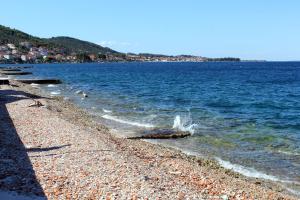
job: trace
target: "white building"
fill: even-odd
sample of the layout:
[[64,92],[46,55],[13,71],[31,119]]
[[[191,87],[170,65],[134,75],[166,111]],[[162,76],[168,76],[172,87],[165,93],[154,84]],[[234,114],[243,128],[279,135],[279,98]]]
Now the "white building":
[[7,44],[7,46],[11,49],[16,49],[15,45],[13,44]]
[[28,48],[28,49],[32,47],[31,43],[30,43],[26,41],[22,42],[20,42],[20,46],[22,46]]
[[39,47],[38,51],[39,51],[41,56],[48,56],[48,50],[44,48],[40,47]]
[[12,54],[17,54],[18,52],[18,50],[14,49],[12,50]]
[[11,59],[13,57],[11,55],[7,54],[3,56],[5,59]]
[[0,51],[7,51],[8,49],[9,48],[5,45],[1,45],[0,47]]
[[27,56],[25,55],[21,55],[21,60],[25,62],[27,61]]

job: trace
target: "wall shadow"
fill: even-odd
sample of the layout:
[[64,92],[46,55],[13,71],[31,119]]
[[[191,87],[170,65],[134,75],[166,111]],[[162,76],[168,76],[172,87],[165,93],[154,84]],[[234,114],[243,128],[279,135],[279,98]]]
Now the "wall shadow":
[[[0,190],[7,190],[36,195],[42,197],[46,197],[42,187],[37,179],[31,162],[29,158],[27,153],[31,149],[26,149],[19,136],[16,130],[12,120],[10,116],[6,107],[6,104],[18,101],[24,99],[29,99],[41,98],[41,97],[30,94],[24,92],[11,90],[0,90]],[[31,151],[35,151],[32,148]]]

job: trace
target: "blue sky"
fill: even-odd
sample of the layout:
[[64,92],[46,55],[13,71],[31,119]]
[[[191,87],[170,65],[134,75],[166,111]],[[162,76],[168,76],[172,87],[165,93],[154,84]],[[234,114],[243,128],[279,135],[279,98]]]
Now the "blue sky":
[[24,1],[8,0],[0,0],[1,9],[0,18],[0,24],[18,29],[36,36],[42,37],[61,36],[61,35],[74,37],[110,47],[123,52],[132,52],[136,53],[143,52],[169,54],[175,55],[180,54],[190,54],[211,57],[219,57],[232,56],[244,59],[291,60],[300,60],[300,0],[294,0],[184,0],[108,0],[104,1],[98,0],[43,0],[28,0]]

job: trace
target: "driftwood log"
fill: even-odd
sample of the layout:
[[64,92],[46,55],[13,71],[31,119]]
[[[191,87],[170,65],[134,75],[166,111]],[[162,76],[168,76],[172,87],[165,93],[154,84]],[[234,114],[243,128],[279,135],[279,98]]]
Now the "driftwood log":
[[27,84],[33,84],[31,83],[40,84],[59,84],[62,82],[58,79],[15,79],[15,81],[16,81]]
[[1,71],[0,73],[4,75],[27,75],[32,74],[32,72],[28,72],[16,71]]
[[0,78],[0,85],[9,85],[9,79],[7,78]]
[[150,130],[142,132],[142,134],[137,136],[129,137],[126,139],[171,139],[182,138],[186,137],[191,136],[191,133],[182,131],[175,130],[169,129],[152,129],[154,130]]
[[6,68],[0,70],[3,71],[8,72],[15,71],[22,71],[20,69]]

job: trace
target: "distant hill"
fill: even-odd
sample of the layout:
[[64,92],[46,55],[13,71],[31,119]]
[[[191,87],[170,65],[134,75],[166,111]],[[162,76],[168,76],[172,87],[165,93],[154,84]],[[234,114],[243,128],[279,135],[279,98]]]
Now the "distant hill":
[[38,44],[44,44],[45,40],[44,42],[43,39],[36,37],[30,35],[21,31],[0,25],[0,44],[8,44],[6,43],[18,44],[21,42],[27,41],[30,42],[35,45]]
[[59,36],[61,37],[53,37],[49,39],[47,39],[48,42],[52,44],[59,45],[63,46],[68,52],[85,53],[83,52],[94,53],[100,53],[104,54],[109,53],[120,53],[109,48],[98,45],[90,42],[84,41],[77,39],[69,37]]
[[17,45],[21,42],[25,41],[29,42],[35,46],[41,46],[45,47],[49,49],[57,48],[61,48],[63,49],[68,53],[100,53],[102,54],[107,53],[116,54],[120,53],[109,48],[103,47],[99,45],[89,42],[69,37],[64,37],[42,38],[36,37],[15,29],[11,29],[11,28],[0,25],[0,44],[4,44],[11,43]]

